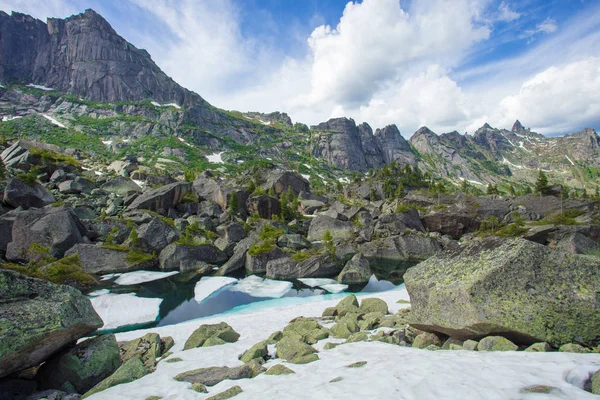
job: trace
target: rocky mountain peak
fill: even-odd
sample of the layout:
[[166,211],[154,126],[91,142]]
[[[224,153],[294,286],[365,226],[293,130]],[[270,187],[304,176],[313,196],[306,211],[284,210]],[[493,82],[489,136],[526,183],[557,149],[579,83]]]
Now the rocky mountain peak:
[[519,120],[516,120],[512,127],[511,131],[517,133],[525,133],[526,131],[526,130],[523,126]]

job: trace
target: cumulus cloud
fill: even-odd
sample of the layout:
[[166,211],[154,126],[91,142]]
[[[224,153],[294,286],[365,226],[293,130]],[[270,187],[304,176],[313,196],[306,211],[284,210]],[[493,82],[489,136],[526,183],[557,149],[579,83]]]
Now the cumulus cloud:
[[497,20],[499,21],[510,22],[520,18],[521,14],[510,9],[509,5],[505,2],[504,1],[499,5]]
[[404,11],[397,0],[365,0],[361,3],[348,3],[336,28],[320,25],[310,36],[309,43],[313,58],[310,100],[315,103],[331,100],[344,106],[365,104],[387,83],[396,79],[407,68],[417,63],[430,62],[452,65],[467,51],[474,42],[488,38],[490,31],[486,26],[475,23],[474,19],[479,9],[475,1],[459,0],[452,2],[434,0],[421,3],[411,15]]
[[581,128],[598,122],[600,114],[600,57],[590,57],[586,59],[561,66],[553,66],[537,74],[523,83],[518,94],[506,97],[500,102],[500,117],[497,123],[506,125],[518,118],[525,120],[528,124],[545,133],[560,132],[565,132],[577,127]]

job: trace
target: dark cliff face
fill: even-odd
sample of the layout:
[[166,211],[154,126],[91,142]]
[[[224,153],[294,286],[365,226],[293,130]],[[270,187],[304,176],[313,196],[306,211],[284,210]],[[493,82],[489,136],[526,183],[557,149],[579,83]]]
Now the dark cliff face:
[[335,118],[311,128],[318,137],[318,142],[313,146],[312,155],[326,159],[333,164],[342,168],[363,172],[368,170],[368,166],[365,158],[360,135],[354,120],[345,118]]
[[187,105],[204,101],[199,96],[184,89],[165,74],[153,61],[147,51],[138,49],[119,36],[105,19],[92,10],[87,10],[83,13],[64,19],[49,19],[47,24],[26,15],[14,13],[10,16],[5,13],[0,13],[0,58],[4,61],[0,69],[0,81],[24,84],[34,83],[80,96],[86,99],[105,102],[152,100],[162,103],[174,102],[180,105]]
[[402,164],[412,164],[415,160],[414,154],[409,144],[401,134],[396,125],[390,125],[381,129],[377,129],[375,136],[381,150],[383,161],[386,165],[392,162],[398,162]]

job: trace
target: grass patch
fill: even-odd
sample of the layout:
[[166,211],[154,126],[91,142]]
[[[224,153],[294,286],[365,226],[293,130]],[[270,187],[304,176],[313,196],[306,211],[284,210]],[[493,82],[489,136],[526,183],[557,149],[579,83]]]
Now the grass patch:
[[150,262],[154,261],[157,257],[155,255],[142,252],[138,250],[129,250],[125,258],[125,260],[128,264],[132,265]]

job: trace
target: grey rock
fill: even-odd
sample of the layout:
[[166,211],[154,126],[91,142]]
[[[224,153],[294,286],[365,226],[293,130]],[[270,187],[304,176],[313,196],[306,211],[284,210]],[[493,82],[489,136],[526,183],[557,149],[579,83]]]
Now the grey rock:
[[247,275],[255,274],[265,274],[267,269],[267,265],[270,261],[286,257],[288,257],[287,253],[276,247],[273,250],[253,256],[249,252],[246,256],[246,264],[245,264]]
[[0,334],[0,377],[40,364],[65,346],[94,331],[102,326],[102,321],[93,308],[89,300],[74,288],[64,285],[56,285],[48,281],[33,278],[8,270],[0,270],[0,297],[3,301],[0,305],[0,315],[2,315],[3,325]]
[[35,184],[30,186],[15,178],[12,178],[4,190],[4,202],[13,207],[21,207],[24,209],[28,209],[33,207],[40,208],[52,203],[56,200],[53,195],[47,191],[44,187],[39,184]]
[[341,284],[350,284],[348,285],[367,283],[372,274],[369,262],[362,254],[357,254],[348,262],[340,273],[337,279]]
[[227,259],[223,252],[214,246],[209,244],[194,246],[188,246],[177,244],[170,244],[161,251],[159,255],[159,265],[161,270],[166,271],[188,271],[202,267],[203,263],[214,264],[223,264]]
[[137,230],[138,234],[140,248],[144,251],[150,253],[155,252],[159,252],[167,246],[179,239],[179,234],[174,228],[164,222],[159,218],[155,216],[149,223],[142,226]]
[[317,215],[311,222],[308,233],[307,239],[312,242],[322,240],[324,234],[328,229],[334,239],[350,239],[352,236],[352,223],[347,221],[342,221],[323,215]]
[[262,218],[267,219],[271,219],[273,215],[279,216],[281,213],[281,209],[278,198],[269,196],[264,195],[260,196],[256,196],[248,198],[247,203],[247,209],[250,214],[256,213]]
[[81,261],[82,267],[86,272],[99,275],[102,274],[131,272],[137,270],[152,269],[156,267],[156,261],[151,262],[130,264],[126,260],[128,252],[125,250],[118,250],[107,248],[97,245],[80,243],[75,245],[65,253],[65,256],[71,256],[77,254]]
[[174,207],[182,201],[183,197],[187,194],[190,189],[190,185],[186,183],[177,182],[155,189],[150,190],[137,197],[128,207],[129,210],[140,209],[145,209],[165,214],[169,209]]
[[289,189],[297,196],[302,192],[310,192],[310,186],[308,181],[300,175],[291,171],[276,171],[271,173],[266,177],[266,182],[263,186],[267,191],[272,188],[275,194],[279,195],[282,193],[287,193]]
[[7,246],[6,258],[10,260],[24,260],[28,261],[36,258],[28,252],[33,243],[49,248],[51,255],[56,258],[61,258],[65,252],[76,244],[85,242],[87,231],[85,227],[68,207],[54,207],[41,209],[31,209],[18,214],[14,222],[12,232],[12,240]]
[[312,244],[302,236],[298,234],[284,234],[278,238],[277,245],[282,248],[287,248],[295,250],[300,250],[309,248]]
[[111,193],[115,193],[121,195],[129,195],[133,193],[137,193],[142,192],[141,187],[135,182],[130,179],[120,176],[119,176],[101,185],[101,188],[106,191]]

